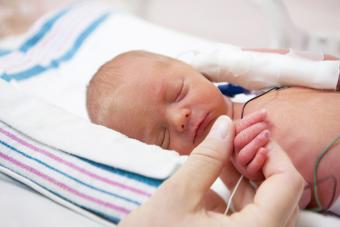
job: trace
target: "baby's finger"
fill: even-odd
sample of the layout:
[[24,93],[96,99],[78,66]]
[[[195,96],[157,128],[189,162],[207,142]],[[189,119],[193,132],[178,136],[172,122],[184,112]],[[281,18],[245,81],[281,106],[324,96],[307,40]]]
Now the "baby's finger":
[[234,140],[234,148],[237,154],[237,152],[238,152],[253,140],[258,135],[263,131],[268,128],[268,124],[265,122],[259,122],[261,123],[257,123],[245,129],[236,135],[236,136]]
[[265,109],[261,109],[263,110],[257,111],[255,112],[245,116],[240,120],[236,122],[235,123],[235,131],[237,135],[240,131],[241,131],[247,128],[251,125],[252,125],[261,121],[263,121],[266,119],[267,113]]
[[269,130],[264,130],[259,134],[248,144],[243,148],[241,150],[237,155],[236,153],[237,158],[237,162],[241,165],[246,165],[253,159],[256,154],[256,153],[260,148],[265,146],[268,143],[269,139]]
[[263,147],[259,149],[255,157],[249,164],[246,169],[248,178],[251,180],[256,181],[265,179],[261,171],[267,157],[268,149]]

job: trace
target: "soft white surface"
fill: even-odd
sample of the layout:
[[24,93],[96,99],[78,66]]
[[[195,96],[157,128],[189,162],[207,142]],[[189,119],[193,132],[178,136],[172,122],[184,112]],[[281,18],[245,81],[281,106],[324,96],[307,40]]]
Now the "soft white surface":
[[222,82],[228,82],[242,86],[250,90],[255,90],[277,86],[301,86],[319,89],[329,89],[336,90],[337,80],[338,82],[340,61],[323,61],[323,54],[321,59],[316,60],[306,57],[301,54],[297,54],[291,51],[289,54],[284,54],[268,53],[252,51],[244,51],[233,46],[222,44],[217,44],[211,48],[209,52],[199,52],[186,55],[186,61],[201,72],[211,76],[215,79]]
[[31,227],[47,226],[52,227],[69,226],[96,227],[103,226],[60,205],[38,194],[22,184],[16,182],[0,173],[0,214],[1,226],[12,227],[26,226]]

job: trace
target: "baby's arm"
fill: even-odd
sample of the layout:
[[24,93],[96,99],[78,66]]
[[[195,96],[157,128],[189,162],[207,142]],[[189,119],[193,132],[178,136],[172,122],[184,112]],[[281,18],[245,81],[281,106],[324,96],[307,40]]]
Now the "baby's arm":
[[264,164],[267,157],[268,149],[265,147],[269,140],[269,134],[268,125],[266,121],[266,111],[262,110],[251,114],[246,116],[242,119],[236,122],[235,121],[235,125],[236,135],[234,141],[234,150],[233,163],[238,171],[243,175],[249,179],[255,181],[263,179],[262,168]]

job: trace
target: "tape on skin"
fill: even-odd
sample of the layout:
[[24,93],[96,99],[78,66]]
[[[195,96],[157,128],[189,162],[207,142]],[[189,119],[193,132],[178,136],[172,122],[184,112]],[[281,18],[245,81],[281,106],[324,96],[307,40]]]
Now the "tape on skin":
[[289,56],[302,58],[307,59],[318,61],[323,61],[324,59],[324,54],[321,52],[319,52],[303,51],[299,50],[289,49],[289,52],[286,54]]
[[223,44],[218,44],[211,49],[203,52],[193,52],[182,57],[182,59],[199,71],[208,75],[216,82],[228,82],[240,85],[248,89],[258,89],[275,86],[302,86],[320,89],[336,89],[339,73],[340,61],[324,61],[316,60],[316,57],[306,57],[306,53],[302,54],[295,51],[292,57],[292,53],[288,55],[249,51],[244,51],[237,47]]

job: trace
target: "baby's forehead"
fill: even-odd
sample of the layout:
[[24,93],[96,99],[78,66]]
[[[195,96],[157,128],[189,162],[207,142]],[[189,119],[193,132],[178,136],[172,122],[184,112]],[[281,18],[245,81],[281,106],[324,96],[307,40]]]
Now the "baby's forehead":
[[130,91],[129,97],[133,96],[134,93],[144,92],[149,93],[160,94],[162,89],[168,84],[173,82],[178,76],[186,74],[190,68],[183,63],[175,59],[164,56],[160,56],[152,54],[150,54],[139,56],[138,53],[135,57],[133,54],[131,58],[124,57],[124,63],[120,65],[119,69],[122,79],[120,82],[120,87],[126,95],[126,91]]
[[[181,67],[181,63],[172,59],[161,59],[154,57],[145,57],[143,58],[133,58],[126,61],[126,63],[122,69],[122,73],[125,79],[124,82],[127,83],[132,82],[129,80],[154,80],[160,83],[166,80],[170,80],[172,74],[176,73],[177,70]],[[162,78],[162,80],[157,80],[158,78]]]

